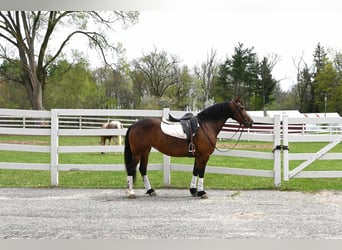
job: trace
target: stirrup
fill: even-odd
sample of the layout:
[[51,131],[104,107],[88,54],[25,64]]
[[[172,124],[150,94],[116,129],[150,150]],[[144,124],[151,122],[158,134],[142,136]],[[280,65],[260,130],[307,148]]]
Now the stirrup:
[[191,141],[188,146],[188,156],[190,157],[194,157],[195,153],[196,149],[195,151],[195,146]]

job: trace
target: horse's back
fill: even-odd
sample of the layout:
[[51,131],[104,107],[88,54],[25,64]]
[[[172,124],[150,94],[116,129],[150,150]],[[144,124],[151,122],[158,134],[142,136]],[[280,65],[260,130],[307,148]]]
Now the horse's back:
[[149,132],[152,130],[159,129],[160,127],[161,120],[158,118],[146,118],[142,119],[133,124],[131,129],[138,131],[142,131],[146,132],[144,133]]

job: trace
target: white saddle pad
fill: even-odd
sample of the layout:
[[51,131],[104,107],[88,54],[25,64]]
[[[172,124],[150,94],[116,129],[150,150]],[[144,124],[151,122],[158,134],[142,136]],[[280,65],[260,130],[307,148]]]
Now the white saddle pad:
[[182,139],[187,139],[187,135],[184,132],[182,126],[179,122],[170,122],[163,119],[163,120],[161,123],[161,128],[162,132],[170,136]]

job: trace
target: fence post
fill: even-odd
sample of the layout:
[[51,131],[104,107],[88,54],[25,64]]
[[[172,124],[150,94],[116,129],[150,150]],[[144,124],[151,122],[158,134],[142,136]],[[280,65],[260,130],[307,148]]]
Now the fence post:
[[[288,117],[289,116],[285,115],[283,117],[283,175],[284,181],[288,181],[289,179],[289,153],[288,151],[289,147],[288,142],[289,144],[288,131]],[[305,129],[302,129],[302,134],[304,130]]]
[[[170,156],[164,154],[163,157],[163,172],[164,186],[169,186],[171,183],[171,177],[170,170],[171,172],[170,165]],[[163,111],[163,117],[167,117],[170,111],[170,109],[168,108],[164,108]]]
[[51,111],[51,130],[50,134],[51,138],[50,139],[51,143],[50,154],[50,161],[51,181],[51,185],[54,186],[58,186],[58,147],[59,143],[58,136],[58,114],[57,110],[53,109]]
[[281,138],[281,128],[280,115],[275,115],[274,118],[274,164],[274,185],[278,188],[281,184]]

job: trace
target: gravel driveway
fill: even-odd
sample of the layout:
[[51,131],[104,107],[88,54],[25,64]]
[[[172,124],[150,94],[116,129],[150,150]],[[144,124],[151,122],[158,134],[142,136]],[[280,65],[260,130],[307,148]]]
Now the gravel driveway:
[[326,191],[315,193],[310,193],[275,191],[235,191],[207,190],[210,199],[192,198],[187,190],[165,189],[157,190],[159,196],[153,197],[145,196],[143,190],[136,190],[138,197],[134,200],[126,199],[123,189],[69,189],[53,188],[49,189],[13,188],[0,188],[0,239],[21,239],[25,238],[36,239],[163,239],[169,238],[174,239],[248,239],[342,239],[342,192]]

